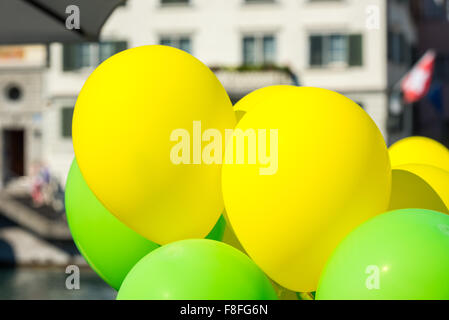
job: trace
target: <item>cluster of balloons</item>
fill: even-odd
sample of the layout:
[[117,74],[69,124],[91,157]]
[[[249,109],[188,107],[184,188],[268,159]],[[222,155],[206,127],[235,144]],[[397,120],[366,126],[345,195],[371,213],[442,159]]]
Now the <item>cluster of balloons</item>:
[[249,257],[237,249],[221,242],[226,224],[221,187],[221,166],[217,164],[177,165],[172,162],[170,156],[174,143],[170,137],[175,130],[192,128],[193,121],[201,121],[203,130],[215,129],[224,135],[225,129],[234,128],[236,120],[231,102],[225,90],[210,69],[190,55],[180,50],[163,46],[146,46],[128,50],[113,56],[98,67],[87,80],[77,100],[73,121],[73,138],[75,158],[68,176],[66,190],[66,209],[71,232],[80,251],[95,271],[110,285],[119,291],[118,299],[273,299],[277,297],[269,279]]
[[[108,59],[95,70],[86,82],[77,100],[73,122],[73,139],[76,159],[70,169],[66,189],[66,203],[69,225],[78,248],[95,271],[118,292],[118,299],[274,299],[290,297],[288,293],[297,292],[300,298],[335,299],[449,299],[448,277],[445,273],[449,266],[449,150],[432,140],[416,137],[402,140],[388,150],[381,133],[371,118],[355,103],[342,95],[325,89],[287,86],[274,86],[261,89],[246,96],[233,108],[228,95],[214,74],[197,59],[180,50],[163,46],[146,46],[127,50]],[[257,138],[259,156],[256,161],[213,163],[202,163],[197,157],[206,151],[202,143],[230,135],[228,129],[232,129],[229,142],[240,140],[242,132],[278,130],[277,148],[272,148],[275,142]],[[214,129],[217,134],[213,137],[198,131],[186,136],[193,148],[182,149],[191,164],[173,162],[170,156],[180,128],[190,130],[193,122],[200,122],[202,130]],[[267,164],[260,156],[261,149],[277,160],[277,170],[271,174],[260,174]],[[235,155],[235,144],[219,142],[219,156]],[[249,141],[244,154],[249,157]]]

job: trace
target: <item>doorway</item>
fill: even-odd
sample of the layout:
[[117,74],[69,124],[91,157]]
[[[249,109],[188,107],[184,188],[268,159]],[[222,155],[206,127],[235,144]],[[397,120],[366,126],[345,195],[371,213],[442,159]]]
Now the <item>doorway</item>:
[[3,174],[3,185],[6,185],[11,179],[25,175],[24,174],[24,130],[16,130],[5,129],[3,132],[3,148],[2,152],[3,162],[3,166],[2,170]]

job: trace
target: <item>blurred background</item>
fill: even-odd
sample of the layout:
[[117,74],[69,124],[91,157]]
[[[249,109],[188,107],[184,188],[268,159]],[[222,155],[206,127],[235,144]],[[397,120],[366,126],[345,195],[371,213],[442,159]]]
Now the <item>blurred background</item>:
[[[429,136],[449,146],[449,0],[127,0],[1,0],[0,5],[0,264],[0,299],[112,299],[116,294],[90,270],[73,243],[64,215],[64,187],[67,174],[74,155],[71,138],[71,123],[75,102],[84,82],[95,67],[112,55],[125,49],[148,44],[161,44],[176,47],[192,54],[211,67],[222,82],[234,103],[253,90],[270,85],[281,84],[322,87],[342,93],[357,102],[376,122],[389,145],[406,136],[415,135]],[[66,285],[68,264],[81,267],[80,289],[70,289]]]

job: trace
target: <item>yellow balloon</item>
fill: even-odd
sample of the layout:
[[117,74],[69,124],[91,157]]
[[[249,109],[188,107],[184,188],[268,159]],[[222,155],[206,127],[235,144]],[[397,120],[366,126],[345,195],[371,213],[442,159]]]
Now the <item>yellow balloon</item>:
[[417,164],[409,164],[395,167],[392,172],[392,190],[389,211],[393,210],[411,208],[427,209],[445,213],[449,213],[449,172],[433,166]]
[[420,164],[431,165],[449,171],[449,150],[443,145],[432,139],[424,137],[415,137],[406,138],[397,142],[390,147],[389,151],[392,167],[394,167],[406,164]]
[[211,70],[194,57],[178,49],[162,46],[144,46],[127,50],[108,59],[95,70],[86,82],[77,100],[73,122],[73,143],[78,164],[87,183],[100,201],[125,224],[152,241],[161,244],[188,238],[203,238],[210,232],[224,208],[221,190],[221,165],[219,160],[210,165],[203,162],[202,148],[205,144],[202,132],[212,128],[224,135],[225,129],[235,127],[235,118],[231,102],[225,90]]
[[[222,182],[225,205],[230,223],[244,249],[269,277],[284,287],[296,292],[315,292],[321,271],[330,254],[341,240],[354,228],[366,220],[385,211],[388,207],[391,185],[391,168],[386,145],[380,132],[370,117],[356,104],[342,95],[325,89],[287,86],[277,86],[258,90],[257,105],[243,106],[251,109],[235,127],[234,138],[246,132],[251,139],[246,139],[245,162],[237,164],[239,145],[237,139],[227,142]],[[255,136],[250,132],[257,133],[257,148],[251,147]],[[256,151],[257,161],[251,165],[250,157]],[[272,158],[269,162],[263,156],[264,150]],[[252,103],[250,98],[239,103]],[[266,148],[263,142],[266,135]]]
[[241,120],[246,113],[245,111],[239,110],[235,110],[235,115],[237,122]]
[[[244,97],[234,106],[234,110],[236,115],[237,122],[241,120],[245,114],[255,107],[259,105],[265,98],[265,96],[271,92],[275,93],[279,86],[270,86],[272,87],[267,87],[262,90],[256,90],[250,93]],[[273,108],[277,108],[274,105]]]

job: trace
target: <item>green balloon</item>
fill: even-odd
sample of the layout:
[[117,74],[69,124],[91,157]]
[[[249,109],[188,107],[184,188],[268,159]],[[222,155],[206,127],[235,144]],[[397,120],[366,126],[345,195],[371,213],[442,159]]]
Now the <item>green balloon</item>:
[[316,296],[317,300],[345,300],[349,299],[368,300],[445,300],[449,299],[449,216],[438,212],[420,209],[407,209],[389,212],[374,218],[355,229],[337,248],[328,262],[322,274]]
[[145,238],[123,224],[104,207],[89,188],[83,178],[76,161],[74,160],[69,172],[66,186],[65,197],[66,212],[69,226],[74,240],[79,250],[89,264],[105,282],[118,291],[123,280],[129,271],[144,256],[160,246]]
[[155,250],[139,261],[126,277],[118,293],[117,299],[122,300],[277,300],[277,295],[268,278],[250,258],[238,250],[226,244],[217,241],[201,239],[185,240],[172,243]]
[[296,293],[298,300],[315,300],[315,298],[316,292],[312,292],[304,293],[298,292]]
[[[121,222],[104,207],[86,184],[75,159],[70,169],[67,180],[65,195],[66,212],[69,226],[74,240],[79,250],[83,256],[100,277],[112,287],[118,290],[123,280],[129,271],[140,259],[153,250],[159,247],[159,245],[143,237]],[[221,216],[213,229],[206,238],[218,241],[222,240],[226,223],[225,217]]]
[[211,231],[207,236],[206,239],[221,241],[223,238],[226,226],[226,221],[223,215],[222,214],[214,227]]

